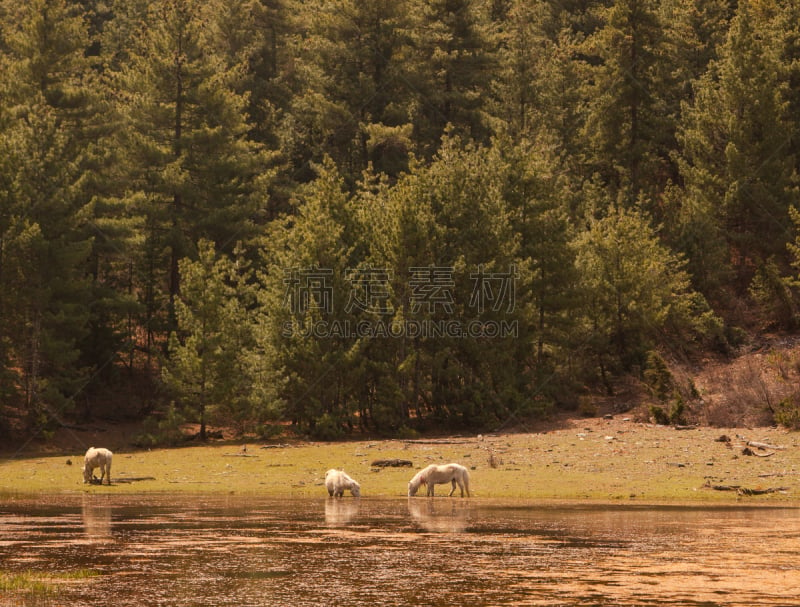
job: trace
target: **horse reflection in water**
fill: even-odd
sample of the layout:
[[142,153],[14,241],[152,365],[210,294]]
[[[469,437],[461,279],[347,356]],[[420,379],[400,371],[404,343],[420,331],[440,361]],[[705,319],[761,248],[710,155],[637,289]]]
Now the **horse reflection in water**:
[[358,514],[360,506],[360,500],[343,500],[329,497],[325,503],[325,520],[327,525],[331,527],[343,526],[355,519]]
[[408,499],[408,506],[409,512],[415,521],[428,531],[438,533],[459,533],[466,530],[469,520],[469,504],[461,501],[457,502],[451,501],[444,502],[431,500],[420,500]]
[[107,505],[99,505],[91,503],[91,500],[84,500],[82,507],[82,517],[85,534],[92,540],[98,542],[112,541],[112,507]]

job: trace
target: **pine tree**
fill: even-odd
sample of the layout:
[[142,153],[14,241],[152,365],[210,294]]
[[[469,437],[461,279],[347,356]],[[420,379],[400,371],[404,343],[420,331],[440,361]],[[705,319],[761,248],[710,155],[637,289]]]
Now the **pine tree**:
[[[784,90],[786,97],[786,116],[791,122],[790,127],[795,134],[800,127],[800,7],[795,2],[775,2],[775,14],[771,21],[770,27],[780,44],[780,59],[786,85]],[[786,155],[794,160],[794,173],[800,176],[800,137],[792,136],[786,150]]]
[[507,126],[508,131],[523,136],[529,135],[533,126],[533,116],[540,104],[540,90],[544,85],[542,76],[543,64],[542,58],[548,55],[553,46],[544,33],[542,24],[548,12],[544,2],[527,2],[520,0],[512,3],[498,18],[501,44],[498,53],[498,73],[494,83],[495,93],[493,107],[493,115],[500,117]]
[[183,284],[182,292],[176,303],[178,331],[172,333],[169,342],[169,357],[162,371],[165,383],[182,405],[184,410],[193,412],[188,418],[200,424],[199,438],[205,441],[207,422],[213,421],[238,428],[241,433],[257,418],[253,397],[253,379],[249,372],[248,354],[252,349],[252,321],[247,310],[253,306],[247,285],[247,264],[241,256],[234,260],[217,254],[212,243],[203,240],[198,245],[198,258],[196,262],[185,258],[180,261]]
[[301,46],[297,49],[303,88],[297,91],[286,125],[293,129],[285,139],[295,165],[309,177],[308,162],[319,162],[326,153],[333,158],[351,186],[371,159],[383,164],[383,154],[370,152],[396,140],[380,129],[370,127],[400,127],[409,122],[409,102],[412,92],[399,61],[408,50],[408,1],[394,2],[386,0],[354,1],[317,0],[303,5],[306,26]]
[[418,1],[414,5],[412,83],[417,93],[414,98],[413,120],[416,138],[423,153],[429,157],[436,150],[447,125],[453,125],[453,133],[482,142],[487,141],[490,132],[484,114],[495,66],[495,43],[489,25],[489,16],[476,0],[442,0]]
[[268,180],[262,148],[249,140],[245,97],[233,91],[240,73],[214,51],[209,32],[218,4],[204,5],[193,0],[158,0],[151,5],[146,22],[142,24],[133,41],[130,59],[113,75],[125,128],[121,128],[119,145],[127,151],[128,201],[144,219],[144,246],[137,262],[146,311],[141,323],[151,332],[159,329],[159,318],[163,313],[162,286],[166,281],[167,333],[174,328],[174,302],[180,291],[180,258],[194,255],[194,243],[203,238],[213,241],[220,252],[230,252],[237,241],[247,242],[253,235],[254,221],[264,204],[264,192]]
[[[584,82],[588,77],[589,66],[583,58],[583,32],[577,32],[580,10],[567,11],[560,5],[543,0],[536,2],[518,0],[510,4],[505,19],[499,23],[501,46],[498,55],[499,73],[494,83],[495,98],[492,108],[493,116],[501,120],[493,122],[495,130],[521,147],[529,146],[536,157],[548,162],[557,158],[563,175],[569,178],[575,191],[580,191],[582,181],[592,176],[586,171],[586,146],[583,134],[585,97]],[[579,216],[580,197],[574,196],[563,201],[570,214]]]
[[660,85],[664,87],[665,104],[669,115],[677,119],[680,113],[680,104],[682,100],[690,100],[693,94],[692,84],[705,73],[711,61],[717,58],[719,48],[723,45],[732,13],[730,3],[725,0],[670,0],[661,4],[658,20],[664,25],[664,38],[659,55],[658,78]]
[[78,12],[62,0],[37,0],[22,6],[6,7],[13,16],[2,23],[3,54],[2,61],[6,76],[0,94],[0,148],[4,152],[3,173],[0,189],[0,277],[0,344],[2,392],[25,411],[29,424],[48,424],[61,416],[84,387],[90,364],[99,362],[82,360],[80,348],[88,335],[92,292],[87,262],[91,249],[91,199],[94,186],[93,170],[96,151],[94,140],[98,133],[97,98],[86,53],[90,45],[86,24]]
[[703,299],[692,291],[684,262],[660,242],[646,215],[637,209],[629,210],[615,204],[603,218],[590,220],[588,229],[576,237],[577,265],[586,295],[585,328],[586,334],[585,343],[591,355],[596,357],[597,366],[606,385],[610,390],[609,372],[627,370],[643,363],[645,353],[670,330],[680,335],[692,335],[696,338],[711,337],[719,325]]
[[518,241],[513,230],[502,186],[510,171],[500,153],[487,148],[463,144],[458,137],[447,137],[430,167],[416,165],[394,185],[379,187],[374,195],[365,197],[360,208],[370,247],[369,262],[386,271],[393,310],[385,322],[397,328],[397,335],[365,343],[370,362],[367,377],[374,402],[369,414],[376,423],[389,423],[392,429],[407,423],[445,422],[475,427],[499,421],[521,405],[521,395],[530,380],[527,333],[524,304],[517,300],[517,287],[522,281],[516,266]]
[[332,160],[327,158],[318,168],[318,178],[303,188],[295,202],[296,214],[272,224],[263,241],[264,271],[261,275],[260,301],[264,312],[257,331],[260,350],[275,353],[275,361],[267,364],[263,379],[267,382],[277,382],[284,415],[302,432],[308,432],[320,438],[336,438],[355,426],[354,413],[358,405],[354,399],[354,377],[351,353],[357,346],[346,322],[351,316],[347,310],[349,288],[346,278],[348,268],[358,265],[352,255],[353,223],[341,177]]
[[430,412],[424,397],[431,390],[424,350],[422,331],[407,331],[410,326],[421,326],[422,319],[412,313],[413,286],[409,269],[435,267],[438,260],[434,251],[435,221],[432,209],[423,195],[424,187],[418,173],[424,168],[413,163],[408,173],[392,185],[367,174],[363,180],[355,204],[358,225],[369,247],[363,264],[383,273],[383,285],[388,301],[369,320],[377,325],[394,328],[397,333],[363,341],[364,363],[361,369],[363,376],[363,417],[368,427],[392,433],[410,426],[413,416],[420,419]]
[[568,400],[579,378],[570,376],[567,366],[574,345],[575,321],[582,297],[579,278],[575,264],[575,253],[572,246],[573,228],[567,213],[570,196],[568,186],[558,175],[558,161],[538,155],[531,144],[512,145],[506,140],[495,142],[509,167],[503,195],[508,205],[512,228],[519,241],[518,261],[521,278],[516,296],[524,308],[523,317],[528,324],[521,338],[529,340],[530,346],[526,365],[535,371],[532,388],[539,402]]
[[589,113],[585,127],[587,143],[591,150],[589,165],[609,187],[613,198],[622,191],[631,205],[642,192],[652,197],[662,186],[669,174],[667,152],[661,139],[663,133],[669,134],[675,128],[662,122],[658,112],[658,93],[653,77],[654,67],[661,42],[661,27],[656,14],[656,3],[650,0],[620,0],[601,11],[603,26],[587,42],[587,48],[598,57],[599,63],[592,71],[591,78],[592,84],[586,93],[589,106]]
[[788,208],[797,192],[792,159],[788,154],[792,129],[786,113],[785,89],[777,46],[762,23],[754,19],[749,3],[742,2],[739,6],[719,58],[697,84],[693,104],[686,104],[679,136],[683,149],[681,170],[686,186],[686,199],[683,207],[685,248],[692,262],[691,270],[699,284],[708,291],[726,282],[725,270],[732,270],[736,278],[735,289],[742,293],[747,287],[755,267],[772,255],[783,255],[788,237]]

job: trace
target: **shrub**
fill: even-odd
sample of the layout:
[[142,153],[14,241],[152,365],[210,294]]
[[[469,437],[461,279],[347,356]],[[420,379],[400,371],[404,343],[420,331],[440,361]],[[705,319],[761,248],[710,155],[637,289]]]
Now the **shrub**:
[[270,440],[279,437],[285,430],[283,425],[275,423],[264,423],[257,426],[256,432],[260,439],[265,440]]
[[598,408],[596,404],[587,396],[582,396],[579,400],[578,408],[578,412],[581,416],[586,417],[595,417],[598,412]]
[[653,422],[660,425],[669,425],[669,417],[662,407],[655,405],[651,405],[649,411],[650,409],[650,416]]
[[345,434],[344,428],[336,421],[332,415],[326,413],[317,419],[315,425],[309,430],[312,437],[319,440],[327,441],[340,440]]
[[790,396],[781,401],[776,408],[774,415],[774,421],[778,424],[792,430],[800,430],[800,407],[794,397]]
[[133,444],[138,447],[175,446],[185,441],[186,437],[181,428],[186,420],[172,402],[169,407],[163,415],[151,415],[143,422],[143,432],[132,439]]
[[653,405],[650,406],[650,415],[654,423],[661,425],[680,425],[686,423],[684,415],[685,413],[685,405],[682,397],[676,392],[672,406],[668,412],[664,410],[661,406]]
[[661,355],[654,351],[649,351],[646,356],[646,365],[643,375],[646,383],[654,396],[662,402],[666,401],[674,387],[673,376]]

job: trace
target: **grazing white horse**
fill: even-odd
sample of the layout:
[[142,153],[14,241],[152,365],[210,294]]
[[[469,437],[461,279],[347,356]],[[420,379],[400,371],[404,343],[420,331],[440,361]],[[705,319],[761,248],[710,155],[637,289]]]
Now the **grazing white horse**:
[[98,448],[90,447],[85,454],[85,461],[83,469],[84,484],[90,484],[93,478],[93,472],[95,468],[100,468],[101,472],[100,485],[105,478],[107,480],[107,484],[111,484],[110,473],[113,453],[105,448]]
[[345,490],[350,490],[354,497],[360,497],[360,485],[343,471],[334,469],[331,469],[326,472],[325,479],[325,485],[330,496],[342,497]]
[[457,484],[460,489],[462,498],[466,490],[467,497],[470,497],[469,486],[469,474],[465,466],[455,463],[440,465],[432,464],[421,470],[408,482],[408,496],[411,497],[416,495],[420,485],[427,485],[427,496],[434,496],[434,484],[445,484],[451,481],[452,487],[449,496],[453,495]]

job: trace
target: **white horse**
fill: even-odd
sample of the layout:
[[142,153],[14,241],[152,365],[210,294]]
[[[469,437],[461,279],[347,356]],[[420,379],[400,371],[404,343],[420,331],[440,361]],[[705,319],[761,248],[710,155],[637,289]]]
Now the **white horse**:
[[354,497],[360,497],[360,485],[343,471],[334,469],[331,469],[326,472],[325,479],[325,485],[330,496],[342,497],[345,490],[350,490]]
[[93,479],[93,472],[95,468],[100,468],[101,472],[100,485],[106,478],[107,484],[111,484],[110,473],[113,453],[105,448],[98,448],[90,447],[85,454],[85,461],[83,469],[83,476],[85,485],[91,483]]
[[466,467],[453,463],[442,465],[432,464],[421,470],[408,482],[408,496],[411,497],[416,495],[420,485],[427,485],[427,496],[434,496],[434,484],[445,484],[451,481],[452,487],[449,496],[453,495],[457,484],[460,489],[462,498],[466,490],[467,497],[470,497],[469,486],[469,474]]

